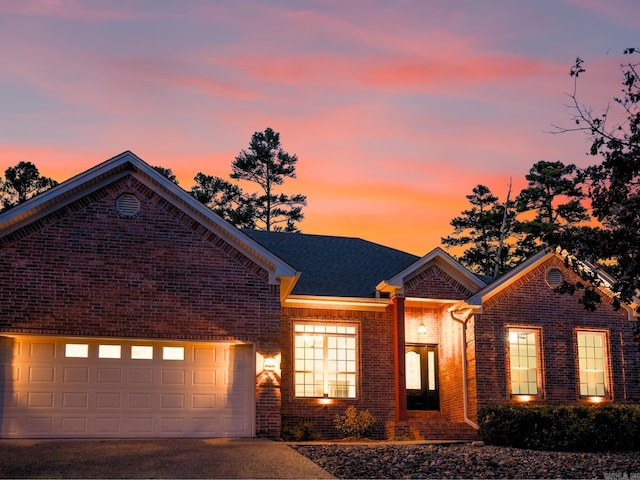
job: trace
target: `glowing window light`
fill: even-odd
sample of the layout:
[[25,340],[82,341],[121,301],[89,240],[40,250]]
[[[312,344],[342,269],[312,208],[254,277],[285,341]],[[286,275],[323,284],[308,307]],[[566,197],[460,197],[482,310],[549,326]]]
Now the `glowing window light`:
[[72,358],[88,358],[88,344],[65,344],[65,356]]

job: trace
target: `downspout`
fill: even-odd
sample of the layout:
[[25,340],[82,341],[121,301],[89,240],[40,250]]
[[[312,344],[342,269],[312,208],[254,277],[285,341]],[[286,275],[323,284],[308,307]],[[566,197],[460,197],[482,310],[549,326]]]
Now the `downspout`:
[[479,430],[479,425],[469,418],[468,395],[468,386],[467,355],[466,351],[467,347],[466,336],[466,328],[469,317],[467,316],[465,320],[456,317],[453,311],[449,310],[450,317],[461,324],[462,344],[462,365],[463,387],[463,407],[464,421],[469,425],[476,430]]

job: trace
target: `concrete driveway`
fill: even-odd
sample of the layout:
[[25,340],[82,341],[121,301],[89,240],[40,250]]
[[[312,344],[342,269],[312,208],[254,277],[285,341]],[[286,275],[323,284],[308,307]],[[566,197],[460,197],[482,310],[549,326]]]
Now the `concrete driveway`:
[[0,440],[0,478],[197,478],[208,479],[223,478],[320,479],[334,478],[327,472],[283,443],[260,439],[178,439],[34,440]]

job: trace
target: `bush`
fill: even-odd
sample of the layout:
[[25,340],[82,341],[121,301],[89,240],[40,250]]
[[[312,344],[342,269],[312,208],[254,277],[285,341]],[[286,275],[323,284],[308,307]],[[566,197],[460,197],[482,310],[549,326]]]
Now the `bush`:
[[363,438],[367,438],[372,434],[374,426],[377,422],[376,418],[367,410],[365,410],[358,412],[355,406],[348,406],[344,415],[336,415],[334,422],[339,433],[346,438],[355,438],[359,439]]
[[303,422],[291,427],[283,427],[281,436],[284,441],[308,441],[319,440],[322,438],[320,434],[315,431],[314,423],[309,422]]
[[478,422],[483,440],[489,444],[539,450],[580,451],[620,451],[640,450],[640,405],[610,405],[592,406],[516,406],[510,405],[490,406],[481,409],[478,414]]

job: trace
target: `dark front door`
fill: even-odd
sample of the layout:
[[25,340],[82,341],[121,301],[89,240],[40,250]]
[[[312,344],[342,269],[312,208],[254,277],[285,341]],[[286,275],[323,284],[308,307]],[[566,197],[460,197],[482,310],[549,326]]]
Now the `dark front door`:
[[405,362],[407,405],[408,410],[439,410],[437,350],[437,345],[407,345],[405,348]]

